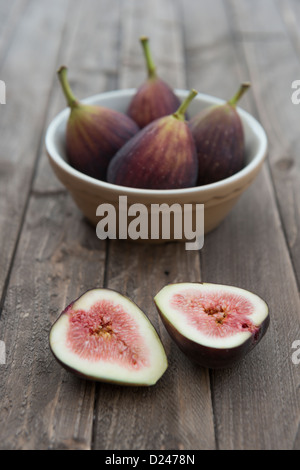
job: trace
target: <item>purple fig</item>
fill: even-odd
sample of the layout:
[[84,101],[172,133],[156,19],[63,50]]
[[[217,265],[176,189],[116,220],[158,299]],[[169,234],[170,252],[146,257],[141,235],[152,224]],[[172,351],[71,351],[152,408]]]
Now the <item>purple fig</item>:
[[250,86],[250,83],[244,83],[234,97],[224,105],[219,105],[208,108],[191,119],[189,125],[196,145],[199,167],[199,172],[198,185],[204,185],[214,183],[229,177],[233,175],[242,169],[244,165],[245,153],[244,133],[241,119],[236,108],[237,103]]
[[140,130],[134,121],[124,114],[101,106],[89,105],[81,104],[74,96],[67,79],[67,67],[61,67],[58,72],[61,85],[71,111],[66,130],[66,146],[67,156],[71,165],[79,171],[94,178],[104,180],[106,177],[107,168],[109,163],[112,158],[123,145]]
[[141,40],[146,60],[148,72],[148,79],[138,90],[131,102],[127,114],[142,128],[157,119],[174,113],[180,105],[180,101],[168,84],[158,77],[156,72],[156,68],[153,62],[149,46],[149,39],[146,37],[142,37]]
[[267,304],[258,296],[241,288],[212,284],[183,283],[166,286],[157,294],[154,300],[159,313],[166,328],[171,337],[187,357],[204,367],[215,369],[221,369],[230,367],[241,360],[256,347],[267,331],[270,323],[269,310]]
[[193,89],[187,98],[181,105],[176,113],[159,119],[148,125],[128,142],[115,156],[109,165],[107,177],[108,183],[135,188],[159,190],[187,188],[196,185],[198,170],[196,150],[192,135],[184,116],[186,110],[189,104],[198,93]]

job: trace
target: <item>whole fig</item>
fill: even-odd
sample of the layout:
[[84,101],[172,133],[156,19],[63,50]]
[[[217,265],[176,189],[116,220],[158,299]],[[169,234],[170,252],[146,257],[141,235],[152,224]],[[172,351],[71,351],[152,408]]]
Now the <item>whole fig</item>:
[[141,129],[158,118],[169,115],[175,112],[180,105],[180,101],[168,84],[158,77],[154,63],[151,54],[149,46],[149,39],[146,37],[142,37],[141,40],[146,60],[148,72],[148,78],[146,82],[142,84],[133,98],[130,104],[127,114],[137,123]]
[[237,103],[246,91],[250,87],[250,83],[243,83],[236,95],[224,105],[219,105],[208,108],[191,119],[189,125],[196,145],[199,167],[198,185],[204,185],[214,183],[229,177],[241,170],[244,166],[245,152],[244,132],[242,122],[236,107]]
[[67,125],[66,134],[66,146],[67,156],[71,165],[80,172],[100,180],[105,180],[108,165],[111,159],[123,145],[139,131],[137,124],[124,114],[101,106],[87,105],[80,103],[74,96],[67,79],[67,67],[61,67],[58,72],[58,75],[68,104],[71,110]]
[[160,190],[189,188],[196,184],[198,172],[198,165],[195,144],[184,115],[187,108],[192,99],[198,94],[193,90],[175,114],[158,119],[144,128],[123,147],[119,151],[112,160],[108,169],[107,179],[109,183],[134,188]]

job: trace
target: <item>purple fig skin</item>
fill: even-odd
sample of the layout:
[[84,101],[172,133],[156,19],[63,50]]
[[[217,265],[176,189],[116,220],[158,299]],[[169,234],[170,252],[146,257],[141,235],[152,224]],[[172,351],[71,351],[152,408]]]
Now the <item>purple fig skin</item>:
[[74,168],[83,173],[96,179],[105,180],[108,166],[112,158],[124,144],[134,136],[139,130],[138,125],[127,116],[117,111],[98,106],[87,106],[80,104],[73,108],[67,125],[66,136],[66,145],[67,155],[70,163]]
[[205,185],[217,182],[229,177],[240,171],[244,167],[245,161],[245,150],[244,133],[242,123],[238,113],[235,107],[227,103],[227,104],[211,108],[199,114],[190,120],[189,125],[196,145],[199,167],[198,185]]
[[169,85],[159,78],[155,77],[156,78],[149,78],[138,90],[131,102],[127,112],[128,116],[137,123],[141,129],[157,119],[175,113],[181,103],[179,99]]
[[159,78],[157,74],[156,69],[152,56],[149,43],[149,38],[143,35],[140,39],[144,54],[148,73],[148,80],[140,87],[130,103],[127,114],[138,124],[141,129],[145,127],[152,122],[158,119],[172,114],[177,111],[181,104],[179,99],[169,85]]
[[156,304],[156,307],[163,323],[171,338],[183,353],[191,360],[195,363],[203,367],[210,369],[226,369],[235,365],[243,359],[248,354],[252,351],[265,335],[268,329],[270,322],[270,317],[268,316],[259,327],[259,329],[248,339],[242,344],[234,348],[226,349],[221,349],[208,347],[195,342],[184,336],[179,332],[163,314]]
[[117,185],[142,189],[165,190],[187,188],[195,186],[197,180],[198,166],[195,144],[190,131],[186,122],[176,119],[173,115],[161,118],[148,125],[127,143],[115,156],[109,165],[107,177],[108,182]]
[[105,180],[108,165],[111,159],[123,145],[139,131],[138,125],[127,116],[117,111],[99,106],[84,105],[77,100],[72,91],[67,76],[68,70],[66,66],[62,66],[57,72],[67,103],[71,110],[66,129],[66,148],[67,156],[71,165],[77,170],[96,179]]

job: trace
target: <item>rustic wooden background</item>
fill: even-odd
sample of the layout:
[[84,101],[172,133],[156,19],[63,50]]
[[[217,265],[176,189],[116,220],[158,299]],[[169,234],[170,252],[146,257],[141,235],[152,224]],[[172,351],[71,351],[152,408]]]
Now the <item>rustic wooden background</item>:
[[[300,367],[292,363],[292,343],[300,338],[300,311],[299,292],[300,270],[300,162],[300,107],[291,103],[291,82],[300,78],[300,2],[296,0],[22,0],[0,0],[0,79],[7,83],[7,104],[0,107],[0,284],[1,300],[0,339],[6,343],[8,364],[0,366],[0,449],[300,449]],[[231,97],[241,80],[250,80],[254,86],[241,105],[259,119],[267,131],[270,143],[269,157],[260,176],[219,229],[205,238],[205,247],[197,257],[179,244],[154,247],[113,242],[100,242],[51,171],[44,149],[44,134],[48,123],[65,104],[55,73],[60,64],[68,64],[75,93],[81,98],[106,90],[138,86],[145,78],[145,66],[138,39],[140,35],[149,35],[160,75],[175,87],[192,88],[224,98]],[[144,308],[159,331],[168,354],[170,367],[157,386],[147,389],[125,388],[82,381],[68,374],[58,366],[49,352],[48,335],[51,324],[66,305],[87,289],[105,285],[125,293]],[[213,372],[195,366],[182,355],[171,341],[158,319],[152,300],[154,294],[168,282],[201,281],[236,285],[258,293],[269,303],[272,323],[267,337],[241,364],[230,370]]]

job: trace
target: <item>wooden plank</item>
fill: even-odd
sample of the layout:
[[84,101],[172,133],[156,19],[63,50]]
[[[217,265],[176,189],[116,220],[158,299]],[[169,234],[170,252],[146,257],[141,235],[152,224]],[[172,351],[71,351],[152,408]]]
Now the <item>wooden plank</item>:
[[286,27],[287,33],[290,37],[296,51],[297,58],[299,57],[300,49],[300,36],[299,31],[300,9],[300,3],[296,0],[277,0],[276,4],[281,15],[283,21]]
[[[0,393],[3,398],[0,405],[0,421],[7,423],[0,431],[0,447],[16,449],[90,449],[92,440],[95,385],[78,380],[60,368],[51,355],[48,344],[48,336],[51,325],[65,306],[88,289],[103,285],[104,279],[106,244],[97,240],[94,228],[85,223],[68,195],[57,186],[53,186],[50,180],[52,172],[48,163],[43,162],[38,169],[9,284],[0,325],[0,337],[7,345],[7,366],[1,373]],[[95,93],[110,81],[116,65],[112,58],[116,58],[118,44],[115,40],[119,25],[119,13],[109,7],[110,1],[89,0],[84,2],[72,2],[61,50],[49,72],[49,86],[55,76],[56,67],[65,61],[72,70],[72,81],[75,91],[84,96]],[[65,104],[57,82],[51,100],[47,121]],[[105,49],[104,62],[99,59],[98,44]],[[48,42],[53,41],[52,35],[56,34],[53,29]]]
[[155,247],[139,246],[124,243],[111,245],[109,259],[108,286],[129,295],[146,313],[158,331],[165,347],[169,361],[169,369],[157,385],[153,388],[128,390],[120,387],[116,390],[109,386],[101,386],[98,392],[94,437],[95,448],[100,449],[206,449],[214,447],[214,441],[209,379],[207,371],[197,368],[186,359],[170,339],[161,324],[153,304],[153,296],[168,282],[193,281],[200,278],[198,258],[191,254],[187,255],[183,245],[171,245]]
[[[265,51],[275,73],[275,78],[272,93],[269,93],[266,105],[266,111],[273,114],[269,126],[269,133],[274,144],[273,158],[271,160],[271,167],[282,219],[299,285],[300,285],[300,214],[299,210],[300,198],[299,192],[300,172],[300,165],[299,158],[300,144],[298,137],[299,105],[292,104],[291,97],[294,91],[291,87],[294,80],[299,80],[300,74],[299,56],[300,52],[300,37],[298,25],[300,18],[300,12],[299,3],[292,0],[278,1],[279,8],[286,26],[288,37],[292,44],[288,40],[281,44],[277,56],[283,65],[280,69],[275,59],[277,53],[274,49]],[[261,51],[253,48],[247,51],[257,63],[256,70],[252,67],[254,73],[260,72],[261,66]],[[275,115],[277,121],[275,126]]]
[[[225,9],[222,0],[214,0],[208,4],[202,0],[198,2],[194,0],[187,0],[187,2],[181,1],[181,16],[183,23],[185,43],[185,55],[187,79],[189,88],[195,88],[200,92],[210,94],[223,99],[229,99],[235,92],[239,85],[240,80],[231,69],[237,67],[235,54],[232,45],[232,32],[228,30],[227,17]],[[247,94],[243,101],[243,108],[249,101]],[[248,75],[242,71],[243,80],[247,81]],[[229,73],[219,73],[223,70],[229,70]]]
[[10,2],[5,2],[7,1],[4,0],[0,1],[0,14],[1,28],[1,32],[2,30],[4,25],[10,12],[12,7],[15,2],[14,1]]
[[299,320],[299,301],[297,288],[281,228],[274,201],[273,189],[264,169],[257,182],[242,199],[227,221],[223,225],[221,230],[214,233],[207,239],[203,257],[203,275],[206,279],[214,282],[240,286],[261,295],[269,304],[271,319],[270,329],[265,339],[237,368],[223,372],[212,373],[213,383],[214,408],[218,433],[218,440],[220,449],[292,449],[296,443],[296,438],[299,427],[299,387],[300,381],[299,366],[295,366],[291,360],[291,348],[294,341],[300,337]]
[[[298,157],[300,148],[298,138],[298,126],[299,106],[293,104],[291,100],[292,92],[291,83],[300,76],[300,67],[288,42],[282,42],[275,47],[268,44],[263,44],[259,47],[253,44],[249,45],[245,48],[246,56],[251,68],[252,81],[256,81],[257,85],[255,90],[256,102],[268,133],[270,144],[270,155],[269,162],[276,193],[276,197],[280,212],[283,225],[299,284],[300,280],[300,248],[299,244],[300,230],[300,213],[299,209],[300,199],[299,191],[300,173],[300,165]],[[272,75],[267,74],[266,70],[272,70]],[[277,65],[279,60],[282,66]]]
[[[96,240],[94,230],[84,223],[66,194],[57,192],[56,182],[48,180],[51,172],[44,158],[39,169],[11,276],[0,326],[0,339],[6,341],[9,364],[1,372],[0,394],[4,398],[0,405],[0,421],[6,425],[0,431],[0,448],[61,448],[86,449],[91,447],[92,432],[95,448],[115,449],[152,448],[211,448],[215,446],[208,373],[190,364],[169,340],[153,308],[152,297],[165,283],[201,279],[198,257],[184,252],[182,245],[151,247],[112,243],[109,254],[108,285],[128,294],[145,309],[160,332],[170,360],[170,368],[158,386],[148,390],[128,389],[98,385],[96,391],[96,413],[94,434],[92,428],[95,387],[72,377],[63,372],[50,357],[47,340],[50,325],[62,308],[85,289],[104,282],[105,246]],[[269,172],[266,166],[258,181],[246,194],[221,228],[207,237],[202,257],[202,280],[237,284],[257,292],[269,301],[272,313],[272,327],[264,342],[237,369],[211,374],[218,448],[299,448],[299,369],[290,360],[292,342],[299,337],[299,302],[297,288],[281,227]],[[240,28],[227,27],[222,2],[215,1],[210,9],[207,2],[184,0],[184,32],[188,54],[188,85],[227,98],[236,82],[244,79],[249,67],[254,83],[255,104],[248,95],[242,106],[254,110],[258,107],[259,117],[267,128],[269,116],[260,102],[266,96],[271,79],[265,50],[259,74],[253,74],[253,44],[249,44],[247,63],[243,57],[241,44],[232,44],[232,31]],[[70,21],[59,63],[64,59],[73,67],[75,91],[88,95],[92,86],[103,88],[115,85],[118,42],[111,39],[117,34],[119,13],[112,12],[108,2],[88,2],[86,16],[83,9],[72,8],[76,21]],[[137,2],[126,2],[123,13],[123,55],[132,61],[132,54],[127,52],[141,33],[161,18],[158,29],[168,26],[172,29],[174,46],[158,53],[158,58],[169,55],[171,65],[165,77],[182,87],[182,53],[177,56],[182,44],[173,2],[165,1],[141,7]],[[109,67],[98,76],[92,50],[85,45],[106,43],[107,58],[112,53],[113,59]],[[132,67],[132,62],[122,64],[120,87],[135,86],[135,77],[144,77],[144,64],[141,56],[140,66]],[[48,119],[64,104],[57,85]],[[105,40],[109,31],[96,28],[102,11],[112,34]],[[87,83],[81,87],[81,77],[88,77],[78,63],[92,63]],[[79,18],[91,34],[79,31]],[[267,78],[262,88],[259,82],[265,73]],[[201,50],[202,36],[207,44]],[[33,144],[26,140],[28,149]]]
[[[273,322],[268,335],[257,349],[237,367],[227,371],[211,373],[214,410],[218,447],[222,449],[264,449],[293,448],[297,443],[297,434],[299,427],[299,399],[296,392],[299,387],[299,368],[292,364],[290,355],[292,342],[299,337],[299,299],[296,281],[282,230],[273,185],[266,165],[259,178],[243,197],[222,226],[206,238],[204,249],[201,254],[203,281],[239,286],[258,293],[269,302]],[[241,106],[254,111],[259,108],[259,118],[268,129],[267,117],[275,122],[275,113],[266,113],[263,109],[264,98],[276,73],[268,61],[266,49],[261,61],[265,60],[265,67],[255,77],[250,73],[254,66],[253,62],[246,61],[242,52],[246,48],[255,47],[262,51],[265,46],[271,48],[271,40],[258,42],[259,36],[253,36],[253,43],[241,42],[235,31],[251,31],[250,27],[234,21],[239,12],[243,22],[247,19],[244,8],[248,2],[233,2],[234,10],[228,10],[228,2],[224,2],[225,10],[230,22],[224,32],[224,44],[217,44],[214,49],[214,38],[211,39],[211,51],[204,46],[201,55],[201,46],[197,51],[197,59],[193,60],[193,67],[189,80],[199,78],[205,90],[216,90],[213,94],[227,98],[233,83],[249,78],[253,83],[255,101],[249,104],[251,92]],[[198,17],[191,9],[193,3],[185,2],[185,33],[187,40],[190,29],[194,30],[192,51],[186,62],[192,61],[191,54],[195,52],[195,44],[202,45],[202,35],[208,44],[209,26],[203,31],[197,21]],[[215,17],[215,25],[222,16],[223,29],[225,26],[223,5],[214,1],[212,13]],[[248,9],[249,23],[252,27],[261,10],[252,12]],[[282,40],[281,33],[279,39],[272,36],[273,48],[277,52]],[[211,68],[202,66],[205,61],[215,65]],[[267,18],[273,18],[270,4]],[[199,9],[204,7],[204,2],[197,2]],[[266,26],[271,33],[273,26]],[[221,67],[217,73],[217,62]],[[256,90],[260,90],[258,101]],[[275,150],[272,146],[270,154]],[[212,37],[215,31],[211,29]]]
[[3,61],[6,53],[8,52],[10,44],[17,26],[26,9],[28,6],[28,0],[13,0],[8,2],[4,0],[0,1],[0,65]]
[[0,2],[0,43],[4,42],[3,41],[3,37],[8,27],[8,23],[11,23],[12,18],[18,18],[19,16],[16,12],[28,4],[28,0],[13,0],[9,2],[8,2],[4,0],[1,1]]
[[[7,88],[7,104],[1,106],[0,126],[1,130],[0,155],[1,172],[0,197],[0,241],[2,247],[0,257],[0,293],[3,289],[9,272],[11,260],[15,248],[34,171],[34,164],[40,143],[40,136],[47,104],[47,99],[51,85],[49,78],[58,50],[68,4],[68,0],[56,1],[46,7],[46,2],[32,1],[25,11],[19,26],[0,70],[1,79],[5,81]],[[37,63],[38,53],[37,44],[43,44],[43,53],[47,60],[41,60]],[[53,41],[48,41],[49,35],[53,35]],[[33,29],[33,24],[40,25]]]
[[[231,25],[233,32],[237,33],[237,39],[258,41],[261,40],[270,40],[284,38],[285,34],[285,28],[281,17],[276,7],[276,2],[273,0],[264,0],[263,2],[256,0],[249,2],[245,0],[229,0],[228,4],[230,5],[231,9],[232,24]],[[226,5],[227,1],[223,3]]]
[[160,77],[167,80],[170,85],[176,88],[184,87],[185,79],[184,60],[182,40],[180,33],[180,18],[174,15],[174,10],[175,6],[168,0],[164,0],[161,5],[159,0],[154,0],[152,3],[148,1],[144,2],[124,2],[123,9],[123,20],[122,48],[120,58],[122,66],[120,72],[121,73],[120,84],[123,87],[134,87],[138,86],[145,80],[146,76],[145,60],[141,50],[141,46],[138,39],[142,36],[149,36],[151,43],[151,49]]
[[93,230],[81,221],[72,209],[72,205],[66,194],[50,198],[35,197],[31,200],[12,275],[0,324],[0,337],[5,342],[7,351],[7,364],[5,368],[1,367],[1,391],[0,420],[5,424],[0,431],[1,438],[0,449],[89,449],[91,440],[94,398],[94,384],[78,380],[64,372],[51,355],[48,343],[48,337],[51,325],[68,303],[79,296],[88,287],[92,287],[91,282],[101,285],[103,281],[104,254],[100,247],[93,243]]
[[[275,321],[281,320],[275,331],[281,331],[282,337],[280,341],[282,350],[288,352],[292,343],[300,337],[299,330],[299,275],[300,271],[299,252],[299,191],[300,171],[298,159],[299,149],[297,124],[299,113],[299,108],[291,103],[291,83],[299,77],[299,59],[296,47],[292,47],[290,40],[293,35],[289,23],[286,23],[287,29],[285,39],[271,43],[265,42],[259,43],[244,43],[240,56],[245,57],[253,81],[257,83],[255,94],[256,105],[261,118],[268,133],[270,144],[269,163],[275,191],[275,195],[291,259],[298,283],[295,283],[291,269],[283,274],[280,283],[278,279],[278,291],[281,287],[283,310],[287,314],[280,318],[279,314]],[[287,432],[282,424],[276,427],[277,434],[284,433],[285,438],[276,446],[286,448],[299,448],[299,423],[300,419],[298,390],[300,381],[299,367],[291,365],[288,357],[282,351],[280,356],[280,349],[277,345],[278,357],[279,382],[287,384],[285,389],[281,391],[281,402],[276,405],[273,399],[273,408],[277,410],[276,417],[278,423],[288,422],[292,423]],[[281,270],[285,263],[279,258],[276,264]],[[284,3],[280,2],[282,14],[286,21],[286,15],[282,9]],[[282,254],[278,245],[277,252]],[[288,289],[296,291],[291,293]]]
[[[52,71],[52,76],[54,80],[54,87],[48,112],[45,129],[58,112],[67,106],[56,75],[56,71],[62,64],[69,67],[69,78],[75,95],[82,99],[109,90],[116,89],[117,85],[119,62],[119,32],[118,28],[120,11],[118,6],[119,2],[115,2],[115,7],[111,8],[108,0],[101,0],[98,4],[93,0],[85,1],[84,12],[80,3],[81,26],[77,29],[70,28],[66,33],[62,50]],[[39,193],[49,193],[63,190],[63,187],[51,170],[46,156],[45,145],[44,150],[37,169],[37,177],[34,182],[34,192]],[[108,14],[105,9],[109,10]]]
[[[192,365],[173,344],[160,323],[153,304],[153,297],[159,289],[169,282],[179,282],[185,280],[201,280],[198,256],[185,252],[184,245],[149,246],[130,243],[110,243],[107,278],[108,286],[129,295],[147,314],[160,333],[168,355],[170,366],[166,374],[155,387],[142,390],[115,389],[109,386],[98,387],[94,439],[94,448],[101,449],[210,449],[215,447],[214,432],[208,372]],[[138,40],[142,34],[151,36],[152,49],[162,77],[173,85],[184,87],[182,39],[180,25],[180,19],[174,2],[169,0],[145,2],[134,1],[124,3],[122,15],[123,24],[122,49],[123,64],[121,71],[120,87],[138,86],[145,78],[145,67]]]

